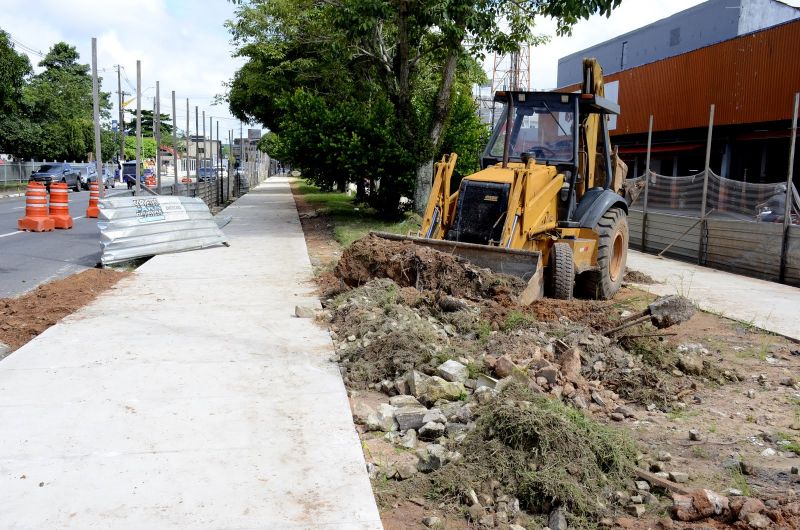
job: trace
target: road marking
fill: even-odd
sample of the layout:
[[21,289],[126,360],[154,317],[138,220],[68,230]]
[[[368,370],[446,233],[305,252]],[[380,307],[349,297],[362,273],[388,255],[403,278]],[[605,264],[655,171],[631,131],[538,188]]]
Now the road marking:
[[26,208],[23,206],[18,206],[20,207],[15,207],[11,209],[13,210],[20,210]]
[[78,217],[73,217],[73,220],[81,219],[85,217],[86,216],[76,216]]
[[25,232],[23,231],[15,231],[17,232],[13,232],[4,234],[0,234],[0,238],[6,237]]

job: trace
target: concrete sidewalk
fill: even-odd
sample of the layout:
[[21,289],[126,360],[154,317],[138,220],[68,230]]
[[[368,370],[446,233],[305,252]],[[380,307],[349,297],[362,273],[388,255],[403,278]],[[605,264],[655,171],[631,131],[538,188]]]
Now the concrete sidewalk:
[[[319,304],[310,291],[311,265],[287,180],[273,178],[224,211],[234,219],[226,228],[232,247],[156,257],[95,302],[50,329],[0,363],[0,528],[381,528],[381,524],[339,370],[328,359],[333,350],[329,335],[310,320],[292,317],[295,304]],[[125,313],[127,326],[118,326],[120,311]]]
[[629,250],[627,268],[645,273],[660,283],[637,286],[656,295],[680,294],[688,297],[704,310],[720,314],[796,340],[800,340],[800,289],[782,284],[760,280],[639,252]]

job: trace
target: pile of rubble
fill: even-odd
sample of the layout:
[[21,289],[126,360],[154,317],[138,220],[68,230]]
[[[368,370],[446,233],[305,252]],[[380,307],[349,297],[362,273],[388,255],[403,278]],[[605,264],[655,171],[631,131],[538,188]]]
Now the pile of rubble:
[[[632,402],[666,411],[691,388],[691,380],[671,374],[703,373],[691,351],[671,354],[674,361],[667,372],[653,368],[635,348],[625,349],[617,335],[576,322],[593,320],[592,314],[573,319],[562,316],[544,322],[535,315],[560,315],[565,303],[545,300],[529,310],[513,304],[520,283],[431,250],[369,236],[347,248],[335,272],[345,292],[325,301],[323,314],[336,346],[336,357],[352,399],[354,418],[364,436],[390,444],[402,458],[368,464],[370,475],[377,483],[397,484],[387,492],[396,499],[406,484],[408,494],[424,491],[452,502],[452,512],[464,513],[476,526],[511,528],[546,526],[553,530],[600,524],[613,527],[615,515],[627,514],[637,518],[673,504],[667,497],[658,497],[650,490],[666,492],[659,480],[675,485],[681,482],[680,471],[636,479],[635,468],[651,466],[622,432],[603,424],[636,420]],[[707,517],[729,518],[740,513],[732,502],[709,513],[695,497],[675,493],[674,514],[679,521],[692,521]],[[621,315],[610,304],[594,303],[585,306],[598,314],[597,322],[624,322],[643,315]],[[360,399],[362,394],[374,395],[378,392],[385,397],[370,405]],[[652,318],[666,318],[655,308]],[[431,515],[427,523],[439,524],[439,519]],[[385,493],[375,486],[379,499]]]

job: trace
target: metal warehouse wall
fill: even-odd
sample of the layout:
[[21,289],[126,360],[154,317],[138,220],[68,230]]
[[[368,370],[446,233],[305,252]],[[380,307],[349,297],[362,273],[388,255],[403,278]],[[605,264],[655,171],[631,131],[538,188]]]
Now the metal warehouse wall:
[[[710,103],[716,104],[715,125],[727,125],[766,122],[791,119],[793,96],[800,88],[800,19],[739,37],[680,55],[606,76],[605,83],[619,81],[619,102],[622,111],[612,135],[647,133],[649,114],[654,114],[654,131],[662,131],[707,127]],[[559,90],[567,92],[579,90],[579,85],[572,85]]]

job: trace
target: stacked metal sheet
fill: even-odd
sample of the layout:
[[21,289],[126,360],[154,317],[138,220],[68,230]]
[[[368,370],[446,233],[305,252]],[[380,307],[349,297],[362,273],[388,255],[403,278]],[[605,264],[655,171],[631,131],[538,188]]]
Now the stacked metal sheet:
[[178,196],[155,196],[148,195],[132,197],[112,197],[99,201],[100,213],[98,224],[100,229],[103,252],[101,259],[102,265],[107,265],[160,254],[199,249],[227,243],[226,235],[219,229],[206,204],[200,199]]

